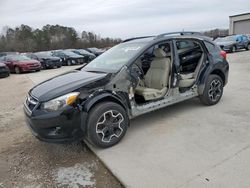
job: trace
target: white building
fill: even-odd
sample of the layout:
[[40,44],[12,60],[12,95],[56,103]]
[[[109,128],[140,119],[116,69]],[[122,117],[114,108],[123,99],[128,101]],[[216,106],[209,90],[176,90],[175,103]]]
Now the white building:
[[229,17],[230,23],[229,30],[229,34],[250,34],[250,13],[245,13],[243,14],[236,15],[230,16]]

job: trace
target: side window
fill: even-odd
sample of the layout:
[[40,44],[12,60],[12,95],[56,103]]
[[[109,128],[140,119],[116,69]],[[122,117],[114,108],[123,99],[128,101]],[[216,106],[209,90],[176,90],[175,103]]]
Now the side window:
[[181,41],[177,41],[176,44],[178,50],[183,49],[196,47],[197,45],[197,44],[190,40],[183,40]]

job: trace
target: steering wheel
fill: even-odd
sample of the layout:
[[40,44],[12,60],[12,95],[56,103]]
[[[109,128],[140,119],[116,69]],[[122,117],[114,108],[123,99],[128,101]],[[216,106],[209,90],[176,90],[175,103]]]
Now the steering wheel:
[[136,76],[140,78],[138,79],[143,79],[144,78],[144,74],[143,70],[140,66],[135,63],[134,63],[131,68],[132,74],[134,74],[134,73],[138,75]]
[[131,77],[133,81],[132,84],[133,82],[133,87],[136,88],[141,82],[141,81],[144,77],[144,73],[141,67],[138,65],[134,63],[131,67]]

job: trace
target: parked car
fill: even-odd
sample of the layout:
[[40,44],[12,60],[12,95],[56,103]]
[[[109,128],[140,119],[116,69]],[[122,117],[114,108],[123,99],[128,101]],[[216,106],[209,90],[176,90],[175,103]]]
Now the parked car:
[[103,50],[96,48],[92,47],[94,48],[90,48],[84,49],[91,53],[95,54],[96,57],[102,54],[103,52],[104,54],[104,50]]
[[0,57],[10,55],[18,55],[20,53],[18,52],[0,52]]
[[46,52],[39,52],[35,53],[28,53],[25,55],[32,59],[38,60],[40,62],[43,69],[54,68],[60,68],[62,66],[62,62],[61,58],[57,57],[55,57]]
[[9,68],[7,66],[4,62],[0,62],[0,78],[8,77],[10,74]]
[[215,42],[225,51],[233,53],[237,51],[235,50],[242,49],[250,50],[250,40],[246,37],[248,36],[242,35],[232,35],[230,36],[224,37],[215,39]]
[[87,63],[91,61],[96,58],[95,54],[89,52],[83,49],[72,49],[71,51],[79,55],[85,56],[84,57],[86,63],[87,61]]
[[36,60],[33,60],[26,56],[22,55],[6,55],[8,56],[1,57],[0,61],[1,60],[6,62],[6,64],[10,70],[10,72],[16,72],[14,73],[19,74],[25,72],[36,71],[40,71],[42,67],[41,66],[40,62]]
[[62,62],[62,65],[69,65],[67,66],[81,64],[85,63],[84,58],[84,56],[76,54],[70,51],[66,50],[57,50],[52,52],[52,56],[61,58]]
[[[229,65],[226,59],[226,53],[219,48],[213,41],[202,35],[192,32],[177,32],[174,36],[172,32],[159,35],[155,37],[140,37],[126,40],[122,43],[112,48],[86,65],[81,69],[62,74],[37,85],[28,92],[28,96],[24,103],[24,110],[28,125],[31,129],[33,134],[41,140],[49,142],[62,142],[76,140],[86,138],[90,143],[103,148],[110,147],[118,143],[124,136],[129,126],[129,120],[138,116],[195,97],[199,97],[202,103],[206,105],[214,105],[219,102],[223,94],[223,89],[228,81],[228,77]],[[142,65],[147,57],[150,63],[147,69],[143,70]]]

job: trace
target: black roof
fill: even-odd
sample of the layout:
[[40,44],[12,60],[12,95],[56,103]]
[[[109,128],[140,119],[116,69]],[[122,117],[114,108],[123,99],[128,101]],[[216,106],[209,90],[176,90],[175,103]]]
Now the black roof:
[[[208,37],[199,32],[187,31],[182,31],[180,32],[173,32],[160,34],[156,36],[145,36],[130,38],[123,41],[123,43],[133,41],[133,42],[137,42],[141,41],[144,42],[155,41],[159,41],[168,39],[173,38],[191,38],[195,39],[204,40],[211,42],[213,41]],[[144,39],[146,40],[143,40]]]

